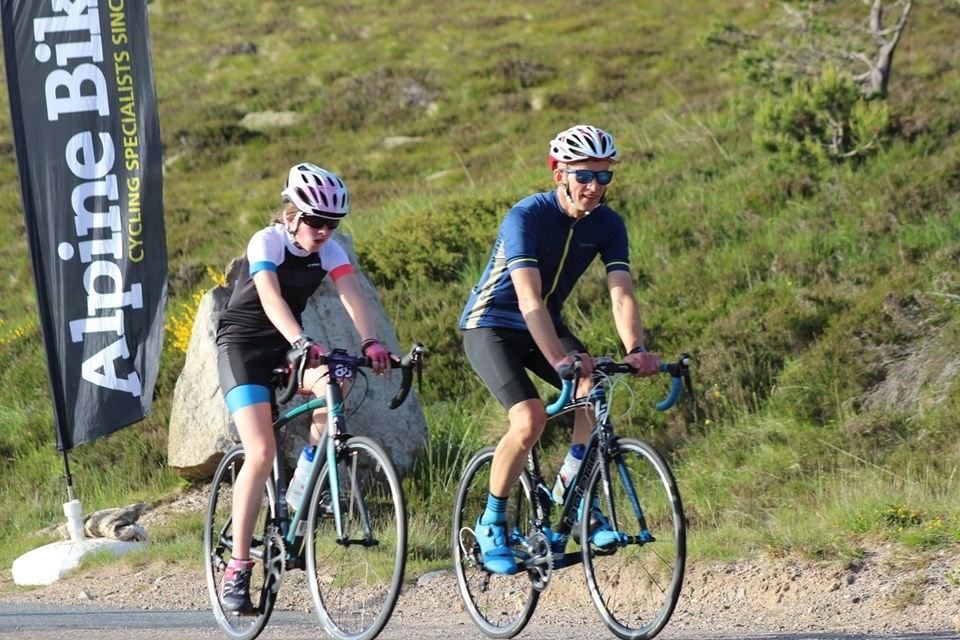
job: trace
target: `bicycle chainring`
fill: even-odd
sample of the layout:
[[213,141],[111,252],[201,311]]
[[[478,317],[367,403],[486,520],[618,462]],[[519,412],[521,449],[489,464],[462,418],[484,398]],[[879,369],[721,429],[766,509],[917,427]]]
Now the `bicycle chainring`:
[[553,552],[546,536],[541,532],[537,531],[530,535],[526,546],[530,557],[526,563],[526,568],[534,589],[541,592],[546,588],[552,575],[554,564]]
[[277,528],[272,526],[268,529],[265,539],[264,568],[264,580],[274,594],[278,591],[285,572],[286,560],[286,544],[284,539]]

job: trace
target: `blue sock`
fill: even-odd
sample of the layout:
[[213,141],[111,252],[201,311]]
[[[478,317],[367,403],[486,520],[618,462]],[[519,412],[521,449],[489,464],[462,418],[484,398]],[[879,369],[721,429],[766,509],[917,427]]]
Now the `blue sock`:
[[506,519],[507,497],[496,497],[491,492],[488,496],[486,509],[480,519],[480,524],[484,524],[505,523]]

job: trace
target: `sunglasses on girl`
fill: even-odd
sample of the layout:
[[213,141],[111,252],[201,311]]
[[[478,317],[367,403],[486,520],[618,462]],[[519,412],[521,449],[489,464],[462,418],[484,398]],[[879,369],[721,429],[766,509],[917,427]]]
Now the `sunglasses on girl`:
[[314,229],[320,229],[327,228],[334,231],[338,226],[341,220],[324,218],[319,216],[307,215],[302,215],[300,219],[306,225]]
[[568,174],[574,174],[577,182],[585,185],[591,183],[593,179],[597,180],[598,184],[604,186],[609,184],[612,180],[614,172],[610,170],[593,171],[584,169],[562,169],[563,173]]

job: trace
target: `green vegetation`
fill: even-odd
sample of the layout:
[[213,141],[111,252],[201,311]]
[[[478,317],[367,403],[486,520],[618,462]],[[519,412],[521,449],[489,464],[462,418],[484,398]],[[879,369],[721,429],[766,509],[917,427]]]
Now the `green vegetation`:
[[[183,363],[182,339],[197,299],[268,217],[289,164],[306,159],[340,172],[351,184],[355,211],[344,225],[403,342],[422,340],[431,348],[422,398],[433,442],[405,486],[411,506],[411,571],[447,564],[452,496],[464,458],[500,435],[505,415],[478,384],[462,355],[455,320],[483,266],[500,217],[515,199],[550,186],[544,162],[550,136],[579,121],[611,129],[623,154],[609,197],[630,228],[632,268],[652,348],[670,358],[683,349],[694,352],[698,401],[661,416],[651,409],[665,382],[632,382],[617,401],[633,407],[619,429],[655,443],[673,463],[692,524],[692,558],[737,558],[761,552],[854,560],[870,543],[889,539],[916,550],[960,543],[960,377],[960,123],[955,106],[960,80],[955,44],[960,15],[955,1],[917,4],[895,58],[888,98],[865,100],[842,70],[824,62],[816,75],[804,75],[786,59],[790,46],[813,45],[840,5],[819,16],[802,43],[777,37],[790,21],[778,6],[692,0],[664,3],[598,0],[585,12],[551,2],[444,2],[423,1],[299,3],[154,0],[149,7],[165,159],[165,213],[170,259],[168,334],[153,412],[147,421],[70,454],[78,490],[87,511],[167,495],[184,484],[165,468],[166,422],[175,381]],[[6,466],[0,492],[0,565],[44,540],[29,534],[61,519],[62,467],[55,445],[7,111],[0,110],[0,220],[12,233],[0,252],[7,273],[0,283],[0,458]],[[568,304],[567,319],[597,354],[619,352],[601,271],[593,270]],[[157,531],[154,555],[196,563],[188,542],[200,525],[191,521]],[[239,126],[245,114],[259,111],[296,112],[300,124],[254,132]],[[554,428],[544,444],[557,461],[567,433]]]

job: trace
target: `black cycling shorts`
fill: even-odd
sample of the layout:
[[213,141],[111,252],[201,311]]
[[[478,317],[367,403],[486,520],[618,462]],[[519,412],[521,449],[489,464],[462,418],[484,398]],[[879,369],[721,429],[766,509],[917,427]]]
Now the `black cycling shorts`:
[[[543,355],[529,332],[509,329],[481,327],[462,331],[466,356],[473,369],[501,404],[508,409],[519,402],[540,397],[527,373],[531,371],[543,380],[559,389],[561,385],[559,375]],[[565,351],[569,355],[586,352],[583,343],[564,326],[558,326],[557,332]]]
[[243,393],[240,400],[236,400],[236,393],[227,400],[232,412],[255,401],[269,400],[269,393],[273,369],[284,365],[287,352],[291,346],[284,340],[261,340],[256,342],[229,340],[225,340],[223,335],[218,335],[217,344],[218,368],[220,387],[225,398],[237,387],[263,387],[254,391],[253,395]]

